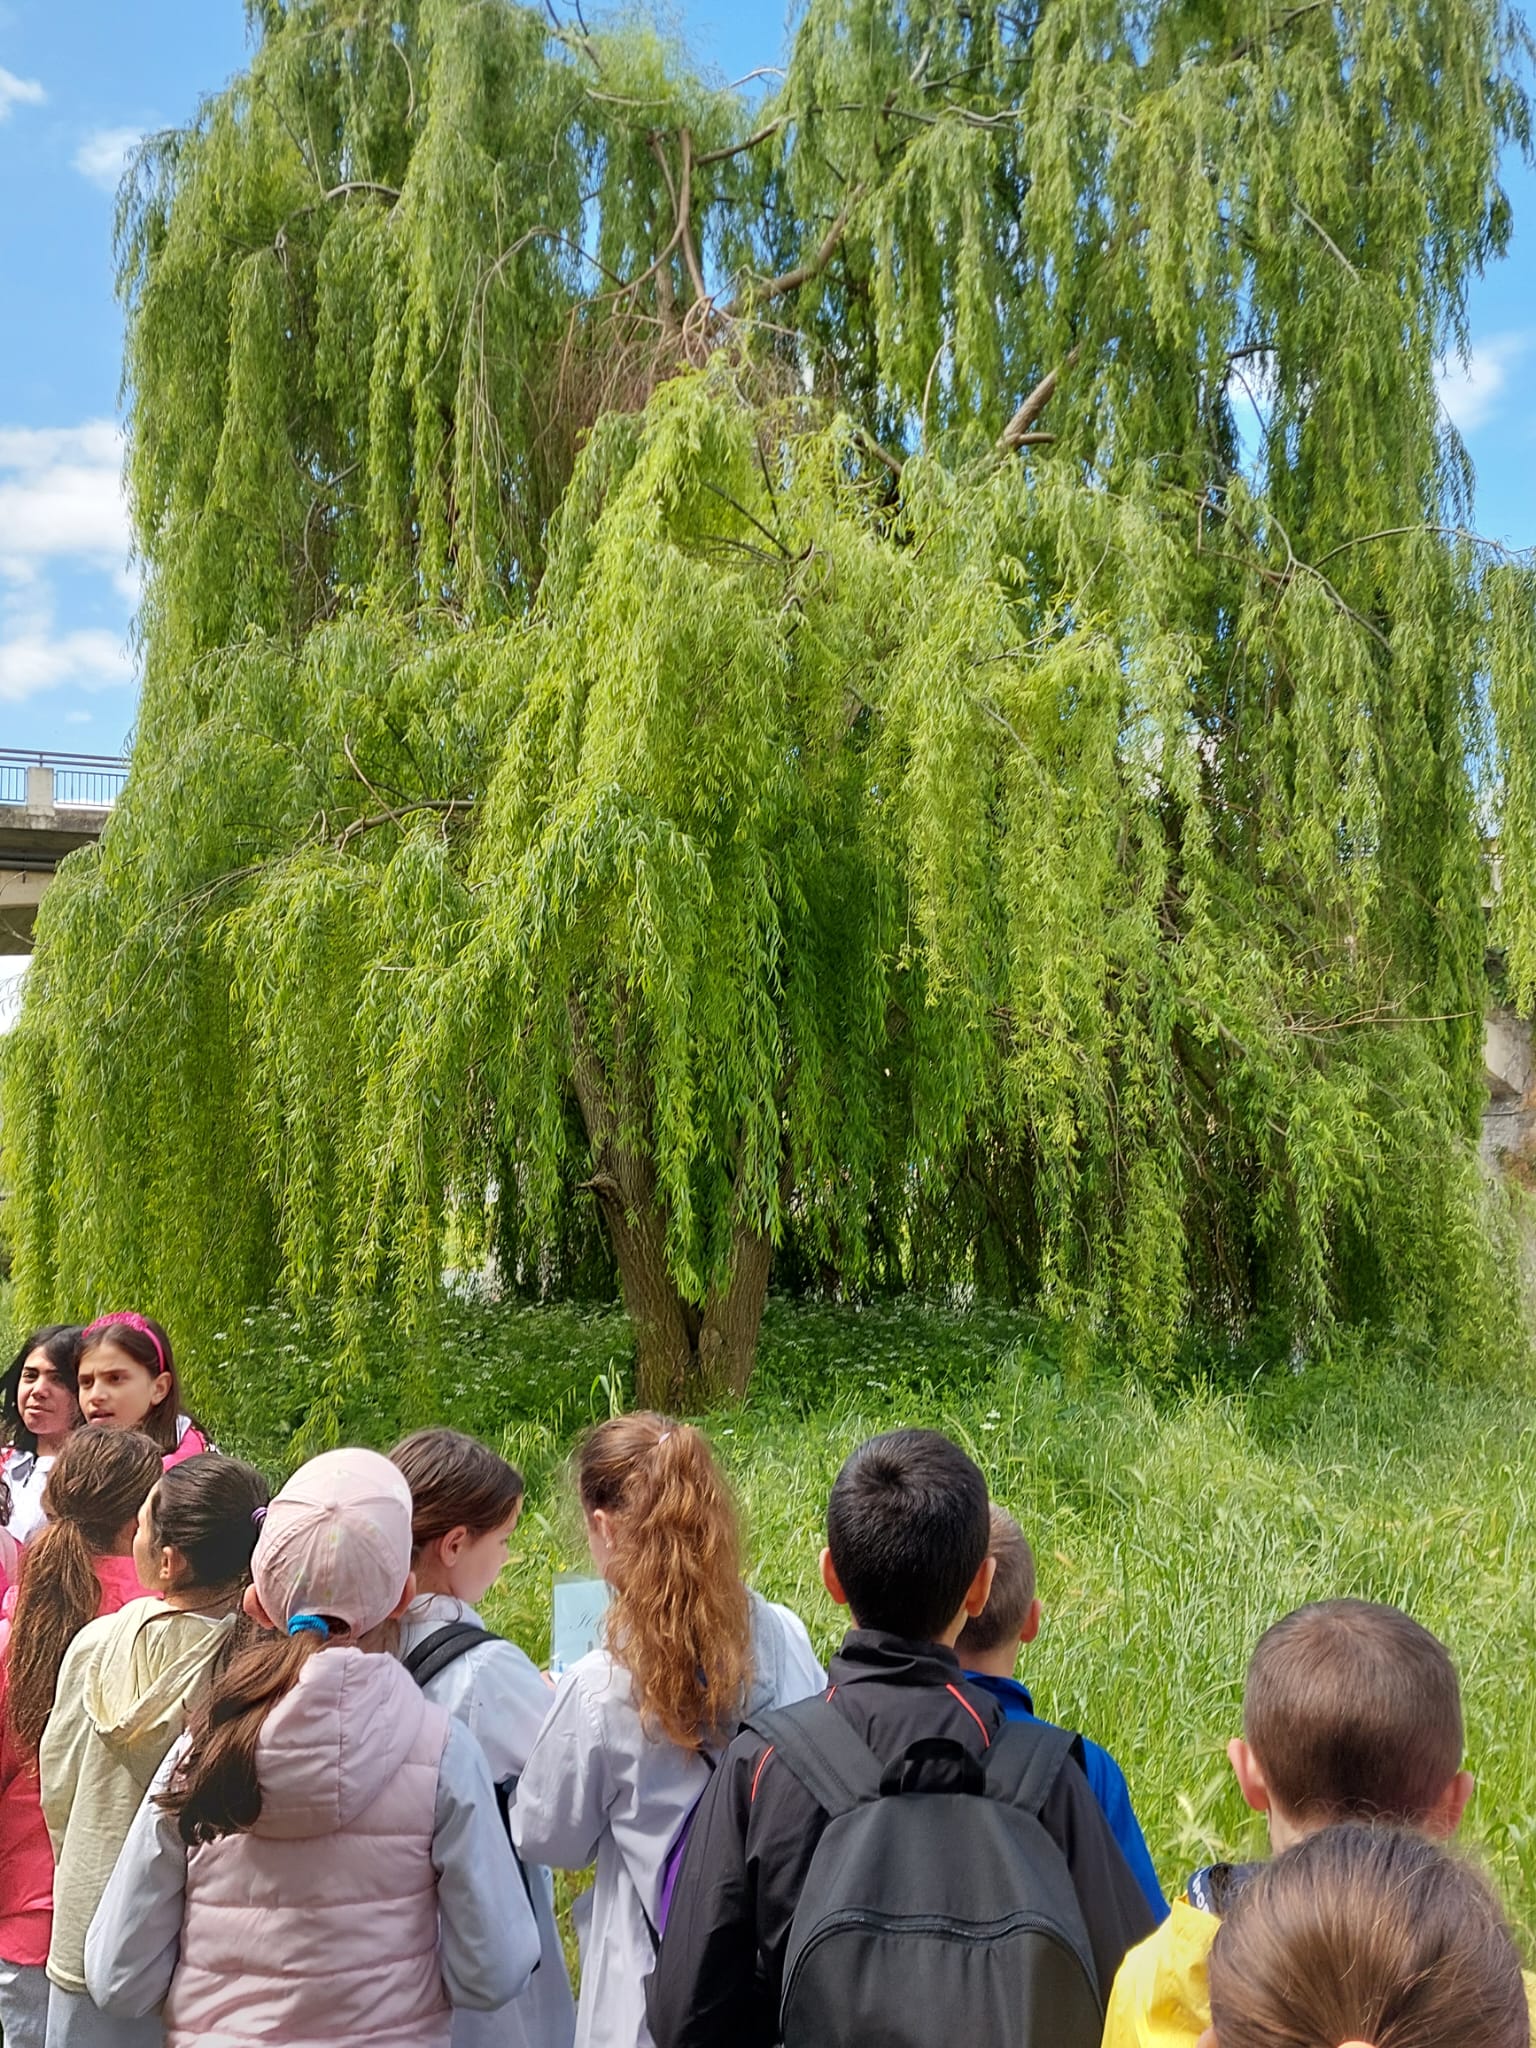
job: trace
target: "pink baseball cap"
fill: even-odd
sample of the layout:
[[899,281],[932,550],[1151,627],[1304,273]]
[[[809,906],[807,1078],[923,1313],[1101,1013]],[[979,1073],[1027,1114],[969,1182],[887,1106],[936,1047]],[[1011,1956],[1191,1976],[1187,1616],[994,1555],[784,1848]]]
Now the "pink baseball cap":
[[319,1455],[299,1468],[272,1499],[266,1511],[252,1561],[253,1586],[262,1606],[276,1625],[290,1632],[294,1616],[316,1616],[345,1623],[352,1638],[364,1635],[391,1617],[401,1599],[412,1564],[412,1496],[404,1476],[386,1457],[364,1449],[340,1449]]

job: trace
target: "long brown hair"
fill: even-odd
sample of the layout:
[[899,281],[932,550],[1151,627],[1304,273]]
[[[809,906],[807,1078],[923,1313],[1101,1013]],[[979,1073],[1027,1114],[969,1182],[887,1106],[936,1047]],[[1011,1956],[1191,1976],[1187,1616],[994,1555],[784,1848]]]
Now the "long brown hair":
[[429,1428],[414,1432],[388,1454],[409,1485],[413,1503],[412,1540],[414,1554],[463,1526],[474,1538],[506,1525],[525,1493],[521,1472],[475,1438],[447,1428]]
[[1415,1832],[1348,1822],[1322,1828],[1252,1877],[1240,1890],[1216,1937],[1208,1965],[1212,2018],[1219,2048],[1331,2048],[1353,2039],[1381,2048],[1528,2048],[1531,2026],[1518,1953],[1500,1907],[1484,1880],[1467,1864]]
[[591,1432],[578,1454],[575,1477],[584,1511],[604,1510],[610,1518],[610,1556],[605,1573],[613,1593],[607,1617],[608,1646],[630,1674],[635,1704],[644,1722],[682,1748],[693,1750],[732,1732],[744,1705],[752,1669],[750,1605],[741,1576],[739,1524],[733,1500],[702,1432],[655,1413],[638,1413],[605,1421]]
[[[225,1835],[249,1831],[262,1812],[262,1795],[256,1760],[258,1738],[268,1715],[296,1685],[307,1660],[327,1647],[327,1638],[308,1630],[288,1636],[265,1635],[231,1659],[192,1718],[191,1738],[180,1768],[158,1803],[177,1819],[181,1840],[189,1846],[213,1841]],[[342,1642],[350,1641],[339,1623],[335,1628]]]
[[112,1550],[162,1475],[161,1452],[143,1433],[128,1431],[78,1430],[68,1438],[48,1476],[42,1500],[49,1521],[26,1548],[7,1659],[6,1723],[10,1739],[22,1760],[33,1762],[52,1706],[59,1670],[72,1639],[100,1610],[102,1591],[95,1561]]

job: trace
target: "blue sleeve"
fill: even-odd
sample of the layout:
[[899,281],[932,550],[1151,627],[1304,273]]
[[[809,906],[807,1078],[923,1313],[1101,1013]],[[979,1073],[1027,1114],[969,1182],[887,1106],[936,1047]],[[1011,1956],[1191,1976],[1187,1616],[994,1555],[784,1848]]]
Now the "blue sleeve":
[[1082,1737],[1086,1776],[1109,1826],[1159,1925],[1169,1912],[1141,1827],[1134,1812],[1124,1774],[1117,1763],[1101,1746]]

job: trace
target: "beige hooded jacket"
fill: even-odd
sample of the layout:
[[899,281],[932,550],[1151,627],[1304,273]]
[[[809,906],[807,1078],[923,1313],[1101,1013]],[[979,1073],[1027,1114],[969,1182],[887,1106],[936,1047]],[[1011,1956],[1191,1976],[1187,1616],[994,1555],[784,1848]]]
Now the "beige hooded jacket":
[[65,1657],[39,1755],[42,1805],[55,1853],[54,1916],[47,1968],[50,1981],[69,1992],[85,1992],[84,1951],[87,1932],[140,1803],[162,1760],[184,1729],[188,1707],[202,1690],[235,1625],[233,1615],[217,1620],[167,1607],[146,1597],[90,1624],[76,1636]]

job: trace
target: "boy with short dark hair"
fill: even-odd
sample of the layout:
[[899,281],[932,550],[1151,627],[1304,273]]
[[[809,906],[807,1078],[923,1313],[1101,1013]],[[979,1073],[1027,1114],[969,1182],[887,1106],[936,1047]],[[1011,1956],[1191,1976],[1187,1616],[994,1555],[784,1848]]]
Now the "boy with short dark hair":
[[[996,1566],[990,1596],[981,1614],[967,1620],[955,1646],[968,1683],[989,1692],[997,1701],[1007,1719],[1032,1723],[1038,1721],[1030,1691],[1015,1675],[1020,1647],[1036,1640],[1042,1620],[1033,1550],[1014,1517],[995,1503],[991,1506],[990,1551]],[[1158,1923],[1167,1916],[1168,1908],[1120,1766],[1100,1745],[1082,1736],[1084,1774]]]
[[[988,1492],[981,1472],[959,1447],[934,1431],[901,1430],[870,1440],[849,1456],[831,1492],[821,1574],[832,1599],[851,1608],[854,1624],[832,1666],[826,1700],[790,1712],[840,1717],[888,1769],[930,1747],[983,1761],[1007,1727],[995,1698],[965,1683],[953,1646],[964,1623],[986,1605],[993,1575]],[[657,2048],[764,2048],[777,2041],[791,1926],[829,1816],[774,1744],[749,1728],[735,1739],[705,1792],[688,1843],[650,1991],[650,2024]],[[1084,1928],[1099,2000],[1107,1993],[1122,1955],[1152,1925],[1151,1913],[1074,1756],[1066,1757],[1036,1812],[1074,1896],[1066,1904]],[[1022,2020],[1015,2039],[1031,2039]]]
[[[1308,1604],[1271,1626],[1252,1655],[1245,1688],[1242,1735],[1227,1750],[1245,1802],[1267,1817],[1271,1849],[1277,1854],[1318,1829],[1345,1820],[1396,1823],[1445,1839],[1456,1833],[1474,1781],[1462,1767],[1463,1725],[1457,1671],[1444,1645],[1412,1618],[1395,1608],[1350,1598]],[[1225,1906],[1256,1866],[1216,1865],[1197,1871],[1166,1922],[1127,1956],[1113,1987],[1103,2048],[1194,2048],[1211,2023],[1206,1962]]]

